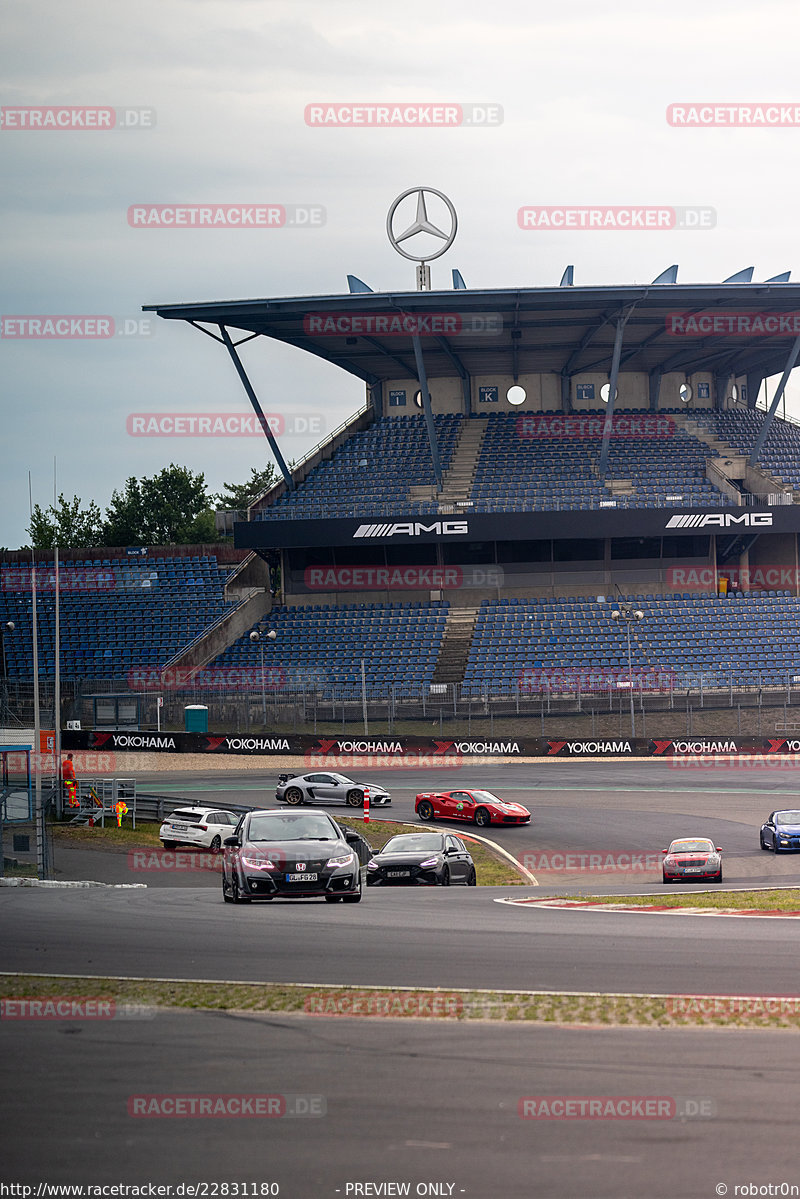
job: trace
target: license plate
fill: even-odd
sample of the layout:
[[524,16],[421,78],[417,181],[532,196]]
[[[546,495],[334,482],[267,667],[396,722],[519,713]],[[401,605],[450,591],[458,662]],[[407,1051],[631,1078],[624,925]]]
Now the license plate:
[[174,824],[171,826],[174,831],[187,831],[189,825],[181,824]]
[[318,881],[318,874],[307,872],[305,873],[286,874],[286,882],[297,882]]
[[393,878],[410,877],[410,870],[402,870],[398,871],[387,871],[387,877]]
[[703,867],[685,867],[685,873],[699,873],[704,872],[705,868]]

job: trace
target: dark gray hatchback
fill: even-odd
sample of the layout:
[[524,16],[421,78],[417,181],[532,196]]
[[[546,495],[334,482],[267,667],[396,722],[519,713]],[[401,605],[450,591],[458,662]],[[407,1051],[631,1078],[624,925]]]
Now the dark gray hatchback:
[[426,832],[397,835],[391,838],[379,853],[373,855],[367,866],[367,883],[372,886],[405,886],[412,885],[435,886],[448,886],[452,884],[476,885],[476,872],[473,860],[462,840],[449,832]]
[[353,847],[349,842],[351,831],[342,829],[326,812],[257,811],[244,815],[234,835],[224,841],[222,880],[223,899],[227,902],[238,903],[279,898],[301,898],[322,897],[329,902],[359,902],[362,894],[359,857],[354,847],[360,839],[356,833]]

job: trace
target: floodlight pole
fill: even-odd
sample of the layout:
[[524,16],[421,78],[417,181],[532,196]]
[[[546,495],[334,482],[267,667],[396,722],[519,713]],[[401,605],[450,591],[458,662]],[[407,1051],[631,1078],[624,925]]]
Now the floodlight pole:
[[631,601],[620,600],[618,608],[611,613],[612,619],[625,622],[627,638],[628,673],[630,696],[631,737],[635,739],[635,709],[632,664],[631,631],[631,626],[644,618],[644,613],[639,609],[635,609]]
[[55,660],[54,667],[54,741],[53,746],[54,762],[55,808],[56,818],[60,820],[62,816],[62,803],[63,797],[61,781],[61,728],[60,645],[60,594],[59,551],[57,545],[54,550],[55,586],[55,614],[54,647]]
[[277,635],[274,628],[262,636],[261,632],[257,630],[253,630],[250,634],[250,641],[258,643],[260,652],[260,666],[261,680],[262,702],[262,713],[263,723],[266,731],[267,722],[266,709],[266,695],[264,665],[264,637],[272,641],[276,639]]
[[368,724],[367,699],[366,691],[365,670],[365,661],[362,657],[360,666],[361,670],[362,707],[363,715],[364,733],[365,737],[369,735]]
[[45,834],[42,806],[41,767],[41,736],[38,647],[37,597],[35,556],[33,548],[31,554],[32,614],[32,637],[34,696],[34,744],[33,748],[35,767],[35,790],[34,813],[37,865],[37,876],[41,881],[47,877],[46,871]]

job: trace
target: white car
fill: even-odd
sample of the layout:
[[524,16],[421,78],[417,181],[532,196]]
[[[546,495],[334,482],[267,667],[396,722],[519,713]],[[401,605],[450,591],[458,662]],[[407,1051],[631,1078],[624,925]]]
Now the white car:
[[225,838],[231,836],[240,819],[238,814],[224,810],[194,807],[178,808],[162,823],[159,834],[164,848],[173,849],[179,844],[202,847],[218,853]]

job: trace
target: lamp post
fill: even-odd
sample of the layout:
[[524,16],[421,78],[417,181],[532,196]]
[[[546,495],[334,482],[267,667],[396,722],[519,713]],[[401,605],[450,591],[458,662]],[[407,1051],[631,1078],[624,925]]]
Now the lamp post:
[[635,738],[635,717],[631,644],[631,627],[644,619],[645,614],[641,609],[635,608],[632,602],[620,600],[618,608],[613,610],[610,615],[613,620],[625,622],[627,637],[628,673],[629,677],[631,726],[631,736]]
[[262,700],[262,712],[263,722],[265,729],[267,724],[266,711],[265,677],[264,672],[264,639],[272,641],[276,640],[277,634],[274,629],[262,634],[259,630],[254,630],[249,634],[251,642],[258,643],[260,652],[260,665]]
[[2,693],[0,705],[0,718],[4,720],[8,718],[9,712],[8,705],[7,682],[8,678],[7,667],[7,661],[5,641],[5,636],[9,633],[14,631],[15,625],[13,621],[6,621],[0,627],[0,646],[2,649]]
[[[0,645],[2,649],[2,692],[0,692],[0,722],[7,720],[10,713],[7,700],[7,667],[5,643],[5,634],[13,631],[15,627],[14,622],[6,621],[0,627]],[[0,878],[4,876],[4,833],[3,826],[5,815],[5,796],[0,795]]]

